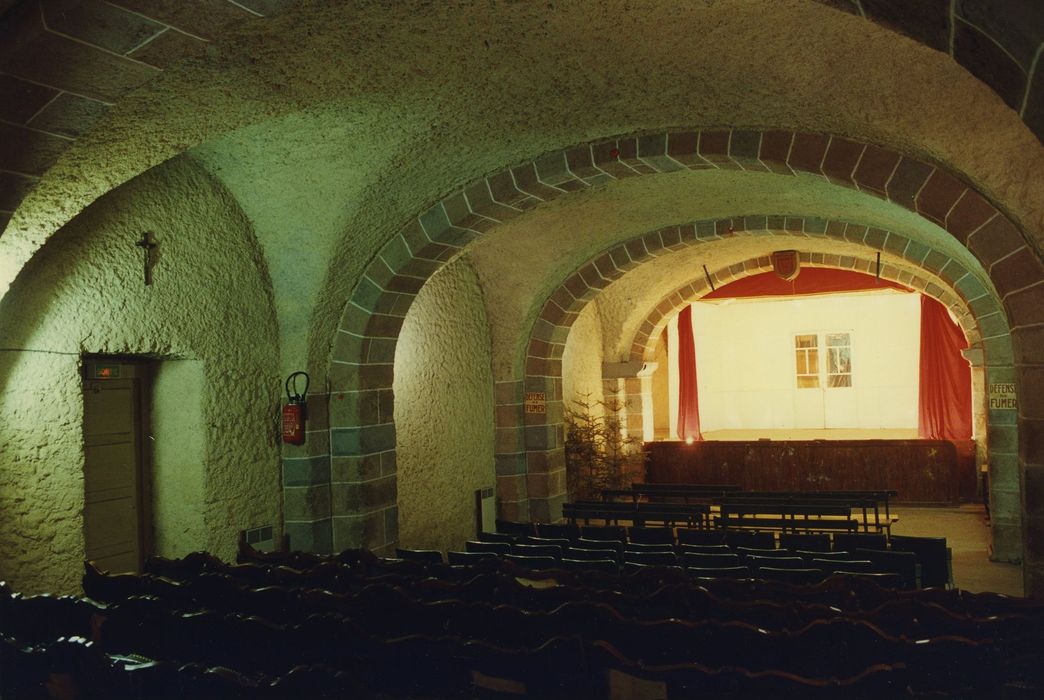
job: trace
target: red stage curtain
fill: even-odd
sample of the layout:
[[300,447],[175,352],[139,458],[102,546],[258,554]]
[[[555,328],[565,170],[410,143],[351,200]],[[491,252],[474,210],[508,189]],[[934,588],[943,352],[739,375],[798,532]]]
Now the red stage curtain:
[[679,314],[678,331],[679,410],[677,431],[680,439],[684,440],[690,437],[695,440],[702,440],[700,429],[695,349],[693,335],[691,305],[687,305]]
[[801,269],[799,276],[791,281],[784,280],[772,271],[746,277],[727,284],[701,298],[704,299],[719,299],[739,297],[772,296],[789,296],[857,291],[888,288],[906,291],[910,290],[896,283],[859,272],[829,268],[818,268],[806,267]]
[[968,347],[964,334],[952,320],[944,306],[930,297],[921,295],[921,333],[919,395],[919,437],[926,439],[967,440],[972,436],[971,395],[971,378],[968,364],[959,351]]

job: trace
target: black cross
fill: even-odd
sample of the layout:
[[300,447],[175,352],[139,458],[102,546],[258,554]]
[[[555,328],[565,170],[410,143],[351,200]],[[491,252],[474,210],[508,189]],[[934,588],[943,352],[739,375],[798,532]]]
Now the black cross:
[[145,232],[141,241],[136,242],[136,246],[141,247],[144,251],[144,284],[149,287],[152,283],[152,276],[151,272],[152,262],[152,250],[157,247],[157,243],[150,240],[151,232]]

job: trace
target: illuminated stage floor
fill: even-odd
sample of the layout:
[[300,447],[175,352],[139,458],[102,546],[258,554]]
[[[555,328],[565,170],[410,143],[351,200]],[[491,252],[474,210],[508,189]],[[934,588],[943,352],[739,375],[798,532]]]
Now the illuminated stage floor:
[[917,429],[751,429],[749,430],[716,430],[702,433],[705,440],[714,441],[748,441],[766,438],[779,441],[792,440],[860,440],[885,439],[918,439]]

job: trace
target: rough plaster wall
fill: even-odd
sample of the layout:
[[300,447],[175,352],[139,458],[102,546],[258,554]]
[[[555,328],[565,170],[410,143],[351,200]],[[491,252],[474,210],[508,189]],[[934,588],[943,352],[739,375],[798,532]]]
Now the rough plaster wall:
[[[0,293],[47,236],[103,192],[192,145],[215,142],[208,159],[237,193],[253,172],[291,185],[271,193],[275,201],[243,195],[244,205],[277,255],[291,257],[304,248],[332,251],[323,281],[278,282],[281,329],[300,329],[302,316],[310,316],[309,368],[324,367],[335,326],[361,266],[401,225],[450,190],[480,175],[569,144],[607,135],[678,125],[772,126],[831,133],[910,150],[953,166],[1009,211],[1038,243],[1044,239],[1044,212],[1039,197],[1043,155],[1037,139],[1001,99],[949,57],[859,18],[802,0],[679,3],[675,0],[563,0],[553,3],[434,3],[417,0],[398,4],[307,2],[276,18],[245,24],[239,32],[209,46],[207,56],[183,62],[125,98],[103,121],[70,148],[19,208],[0,242]],[[319,104],[337,107],[304,128],[332,136],[322,155],[340,173],[344,163],[362,163],[366,178],[316,177],[324,168],[287,152],[303,122],[285,115],[322,113]],[[309,236],[307,247],[278,226],[262,225],[266,208],[284,210],[303,199],[299,187],[314,188],[310,201],[341,202],[344,212],[302,208],[293,230]],[[305,251],[310,275],[324,256]],[[242,127],[243,138],[223,136]]]
[[[0,306],[0,333],[4,347],[23,350],[0,352],[0,525],[0,576],[21,591],[74,592],[82,572],[82,501],[83,497],[82,400],[78,367],[80,353],[139,354],[198,359],[203,366],[204,482],[202,491],[203,537],[193,546],[229,559],[234,556],[238,529],[280,523],[279,461],[273,433],[273,412],[277,394],[276,329],[267,275],[248,224],[226,192],[189,159],[180,158],[158,167],[99,200],[55,237],[22,273]],[[133,244],[148,230],[159,242],[152,287],[142,285],[142,251]]]
[[[281,375],[300,370],[306,357],[311,313],[316,302],[338,237],[346,230],[353,231],[353,249],[379,247],[380,227],[351,225],[344,202],[359,200],[372,185],[373,172],[387,166],[408,127],[402,120],[392,129],[382,122],[388,117],[384,110],[355,103],[350,109],[337,105],[326,105],[281,117],[264,124],[243,128],[193,150],[192,155],[225,184],[248,214],[269,266],[280,330]],[[370,258],[355,254],[336,270],[339,277],[356,278]],[[369,134],[369,150],[346,150],[343,145],[357,139],[360,132]],[[308,369],[320,386],[325,368],[319,361]]]
[[202,400],[204,392],[204,368],[199,361],[182,360],[157,363],[152,382],[152,401],[150,414],[153,439],[145,444],[151,444],[151,478],[154,554],[170,558],[177,558],[195,550],[206,537],[204,502],[205,474],[203,468],[206,450]]
[[572,402],[578,400],[587,402],[594,408],[593,413],[599,415],[601,411],[597,410],[598,402],[603,401],[602,368],[602,329],[599,303],[596,299],[584,308],[571,328],[563,353],[562,360],[563,399],[567,410],[577,408]]
[[398,476],[398,498],[400,545],[407,548],[458,549],[475,535],[474,490],[494,486],[494,401],[487,320],[478,282],[468,260],[462,256],[432,277],[419,293],[406,318],[396,349],[394,383]]

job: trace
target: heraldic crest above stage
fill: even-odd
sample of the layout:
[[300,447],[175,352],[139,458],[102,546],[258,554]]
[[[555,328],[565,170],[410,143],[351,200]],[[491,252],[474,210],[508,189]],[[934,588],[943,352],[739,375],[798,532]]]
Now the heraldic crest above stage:
[[792,281],[797,278],[800,272],[800,261],[798,251],[794,250],[774,251],[771,257],[774,272],[781,278],[786,281]]

